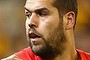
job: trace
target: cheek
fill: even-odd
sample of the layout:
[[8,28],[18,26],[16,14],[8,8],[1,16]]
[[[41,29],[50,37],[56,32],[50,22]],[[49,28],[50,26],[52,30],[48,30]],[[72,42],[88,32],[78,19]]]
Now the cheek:
[[50,26],[49,28],[48,25],[49,24],[41,23],[39,27],[39,32],[45,37],[43,38],[47,38],[48,35],[49,37],[50,28],[49,30]]
[[48,37],[50,33],[51,33],[55,30],[59,23],[58,24],[58,19],[56,22],[55,19],[48,19],[50,20],[40,22],[39,29],[40,27],[39,31],[40,29],[40,33],[41,31],[45,38],[47,38]]

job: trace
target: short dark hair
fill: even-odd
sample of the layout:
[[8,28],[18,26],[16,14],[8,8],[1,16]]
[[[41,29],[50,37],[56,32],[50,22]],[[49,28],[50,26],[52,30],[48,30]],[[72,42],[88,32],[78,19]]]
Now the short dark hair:
[[70,11],[73,11],[75,14],[75,24],[76,26],[76,21],[78,9],[78,8],[77,4],[78,6],[77,0],[54,0],[53,5],[54,6],[60,11],[62,11],[60,13],[64,14]]

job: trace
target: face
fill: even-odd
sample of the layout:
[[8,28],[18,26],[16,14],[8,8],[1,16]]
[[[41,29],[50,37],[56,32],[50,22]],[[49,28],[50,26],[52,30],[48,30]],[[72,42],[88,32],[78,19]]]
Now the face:
[[58,55],[56,54],[61,54],[64,49],[64,41],[65,39],[63,29],[63,25],[62,18],[60,18],[59,13],[57,8],[52,5],[52,2],[54,1],[50,0],[27,0],[26,3],[25,7],[26,19],[27,17],[26,22],[26,30],[27,38],[29,42],[30,46],[32,50],[35,54],[40,56],[43,57],[43,58],[48,56],[48,57],[52,55],[53,56]]

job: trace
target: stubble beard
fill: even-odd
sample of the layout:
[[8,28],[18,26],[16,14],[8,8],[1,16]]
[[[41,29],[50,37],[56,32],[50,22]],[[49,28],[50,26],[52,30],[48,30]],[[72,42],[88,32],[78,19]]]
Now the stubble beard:
[[45,44],[44,45],[40,45],[39,48],[40,49],[35,49],[35,46],[32,45],[30,39],[29,42],[30,46],[33,52],[34,53],[44,59],[47,58],[45,59],[49,58],[53,58],[57,56],[58,55],[62,55],[65,49],[65,45],[64,45],[66,41],[63,28],[63,24],[61,21],[58,26],[54,31],[50,33],[48,38],[46,39],[45,39],[42,34],[41,38],[42,36],[42,40],[44,40]]

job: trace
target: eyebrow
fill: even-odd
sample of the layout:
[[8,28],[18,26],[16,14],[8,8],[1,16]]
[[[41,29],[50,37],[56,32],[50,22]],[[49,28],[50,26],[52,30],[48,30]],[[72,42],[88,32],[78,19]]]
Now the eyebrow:
[[[47,8],[43,7],[43,8],[36,9],[34,12],[39,12],[44,10],[49,11]],[[26,9],[28,12],[32,12],[30,10],[25,7],[25,11]]]
[[50,11],[46,8],[41,8],[39,9],[34,10],[37,11],[41,11],[45,10]]
[[27,10],[28,12],[32,12],[30,10],[25,7],[24,6],[25,10]]

